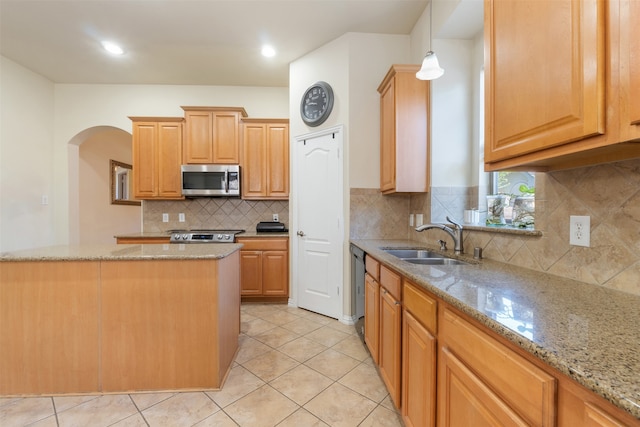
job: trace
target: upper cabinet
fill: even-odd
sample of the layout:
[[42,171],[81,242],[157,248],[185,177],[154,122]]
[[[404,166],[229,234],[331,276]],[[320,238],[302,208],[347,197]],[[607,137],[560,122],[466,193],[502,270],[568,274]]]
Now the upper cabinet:
[[182,199],[181,173],[183,122],[183,118],[130,117],[133,123],[132,157],[133,167],[133,180],[134,198],[139,199]]
[[289,119],[242,119],[242,182],[241,186],[243,199],[288,199],[289,195]]
[[415,73],[419,70],[420,65],[393,65],[378,88],[381,97],[380,162],[380,189],[383,194],[421,192],[427,192],[429,188],[430,173],[429,160],[429,134],[430,126],[429,103],[429,82],[416,79]]
[[638,1],[612,0],[608,2],[593,0],[580,1],[564,0],[545,2],[530,0],[485,0],[485,167],[486,171],[524,169],[543,171],[575,167],[636,157],[640,157],[640,144],[626,142],[640,137],[640,101],[631,95],[640,89],[638,40],[630,32],[639,25]]
[[248,116],[244,108],[228,107],[182,107],[185,112],[184,164],[240,164],[240,118]]

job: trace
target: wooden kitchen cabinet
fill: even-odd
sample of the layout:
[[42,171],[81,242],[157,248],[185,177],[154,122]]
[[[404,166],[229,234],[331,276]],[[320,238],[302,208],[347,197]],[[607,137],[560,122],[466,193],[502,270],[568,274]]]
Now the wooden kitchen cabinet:
[[242,107],[181,107],[185,112],[184,164],[240,164],[240,119],[248,115]]
[[379,312],[380,302],[380,293],[379,284],[368,271],[365,275],[365,304],[364,339],[373,361],[378,364],[379,356],[379,335],[380,331],[379,322],[380,316]]
[[640,101],[633,94],[640,90],[639,75],[638,42],[633,33],[639,23],[637,1],[615,0],[607,2],[562,0],[550,2],[511,0],[503,1],[485,0],[485,166],[485,170],[554,170],[640,157],[640,144],[624,142],[640,138]]
[[131,117],[133,128],[132,150],[133,176],[133,182],[134,198],[139,199],[183,199],[182,193],[181,176],[182,148],[183,118],[142,117]]
[[378,363],[381,376],[396,407],[400,408],[401,402],[401,341],[402,311],[400,285],[401,287],[401,277],[384,266],[380,266],[380,306],[379,313],[380,317],[379,324],[380,331],[379,340],[379,358]]
[[430,137],[430,99],[429,82],[416,79],[415,74],[419,69],[420,65],[393,65],[378,88],[380,95],[381,116],[380,121],[380,189],[383,194],[414,192],[428,192],[430,183],[429,141]]
[[438,423],[439,427],[467,425],[481,426],[506,425],[522,425],[555,426],[556,414],[556,379],[448,308],[441,311],[438,334],[440,345],[438,364]]
[[428,296],[409,281],[404,280],[403,293],[404,310],[402,324],[402,397],[401,414],[406,427],[418,427],[435,426],[436,416],[436,382],[437,350],[435,334],[437,333],[437,303],[435,299]]
[[289,195],[289,119],[242,119],[242,199],[288,199]]
[[287,301],[289,293],[288,266],[288,238],[237,237],[236,241],[245,245],[240,252],[240,268],[241,294],[244,301]]

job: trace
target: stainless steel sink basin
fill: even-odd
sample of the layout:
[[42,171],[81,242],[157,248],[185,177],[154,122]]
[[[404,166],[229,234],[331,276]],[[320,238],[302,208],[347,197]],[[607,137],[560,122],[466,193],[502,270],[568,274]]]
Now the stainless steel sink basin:
[[447,257],[441,254],[425,249],[414,249],[392,248],[380,248],[385,252],[402,260],[413,264],[430,265],[465,265],[469,263],[456,259]]
[[399,258],[405,261],[413,264],[430,265],[465,265],[469,263],[457,259],[447,258]]
[[420,249],[382,249],[387,253],[402,259],[443,259],[446,258],[442,255],[428,250]]

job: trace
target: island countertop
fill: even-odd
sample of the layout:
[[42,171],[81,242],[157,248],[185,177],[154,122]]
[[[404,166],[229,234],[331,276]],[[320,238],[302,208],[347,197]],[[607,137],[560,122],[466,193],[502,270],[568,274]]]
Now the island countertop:
[[92,245],[63,245],[43,247],[17,251],[0,253],[0,262],[17,261],[98,261],[121,260],[154,260],[171,259],[175,260],[184,259],[218,259],[226,257],[240,249],[242,244],[233,243],[215,244],[114,244]]
[[475,261],[467,258],[471,265],[415,265],[401,260],[380,249],[387,247],[425,247],[424,243],[419,243],[408,240],[352,240],[351,242],[379,261],[392,268],[433,294],[472,317],[523,349],[636,417],[640,419],[640,330],[637,326],[640,322],[640,296],[488,260]]

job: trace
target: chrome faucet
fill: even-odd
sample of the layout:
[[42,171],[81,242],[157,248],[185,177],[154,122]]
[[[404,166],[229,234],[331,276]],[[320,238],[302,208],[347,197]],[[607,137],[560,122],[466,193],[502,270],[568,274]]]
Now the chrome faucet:
[[419,232],[430,229],[440,229],[446,232],[453,238],[454,242],[454,252],[457,256],[463,253],[463,227],[461,224],[454,221],[447,216],[445,219],[455,227],[451,228],[444,224],[424,224],[414,229]]

